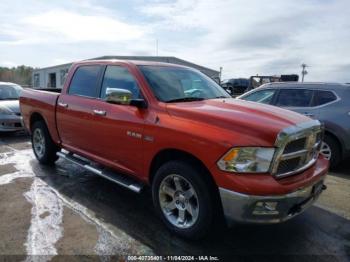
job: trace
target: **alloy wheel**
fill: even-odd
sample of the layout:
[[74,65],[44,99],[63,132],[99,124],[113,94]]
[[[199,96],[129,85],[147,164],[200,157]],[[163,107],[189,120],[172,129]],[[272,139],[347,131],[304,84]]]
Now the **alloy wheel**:
[[328,160],[330,160],[332,155],[332,153],[331,149],[329,145],[323,141],[321,145],[320,153]]
[[33,135],[33,147],[35,151],[35,152],[39,158],[42,158],[44,156],[45,152],[45,138],[41,129],[38,128],[34,130]]
[[194,225],[198,219],[199,209],[199,203],[197,194],[194,188],[190,182],[183,177],[175,174],[172,174],[165,177],[162,181],[160,185],[159,192],[159,201],[161,209],[167,220],[173,225],[179,228],[188,228]]

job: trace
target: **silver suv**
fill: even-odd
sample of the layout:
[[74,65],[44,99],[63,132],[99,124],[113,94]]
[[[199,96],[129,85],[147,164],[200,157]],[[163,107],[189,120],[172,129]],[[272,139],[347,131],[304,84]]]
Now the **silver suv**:
[[313,118],[320,120],[325,126],[325,134],[321,152],[325,157],[331,161],[331,167],[334,167],[343,159],[350,156],[350,85],[343,84],[323,83],[287,83],[281,82],[279,83],[269,83],[242,95],[237,98],[240,99],[268,104],[281,107],[292,110]]

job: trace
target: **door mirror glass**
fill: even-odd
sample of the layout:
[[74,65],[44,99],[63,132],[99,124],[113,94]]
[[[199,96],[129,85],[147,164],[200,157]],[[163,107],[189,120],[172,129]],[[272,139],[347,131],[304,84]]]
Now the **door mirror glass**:
[[130,105],[130,101],[132,100],[132,92],[129,91],[129,90],[117,88],[111,88],[107,87],[106,90],[105,101],[109,103],[120,104],[126,105]]

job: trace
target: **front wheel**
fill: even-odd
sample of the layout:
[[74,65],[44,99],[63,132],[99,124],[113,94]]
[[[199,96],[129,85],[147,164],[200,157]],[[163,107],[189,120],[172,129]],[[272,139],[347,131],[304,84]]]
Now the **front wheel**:
[[171,161],[160,167],[156,173],[152,186],[152,192],[154,205],[158,214],[159,214],[163,221],[170,230],[183,237],[193,239],[197,239],[202,237],[208,233],[212,224],[213,218],[213,202],[210,193],[210,188],[203,178],[202,174],[185,162],[177,161]]
[[328,135],[325,135],[324,140],[322,143],[320,153],[328,160],[330,160],[330,166],[331,168],[335,168],[339,163],[341,159],[341,154],[340,147],[337,141],[332,137]]
[[45,123],[42,121],[38,121],[33,124],[32,131],[32,135],[31,137],[33,150],[36,157],[41,164],[50,165],[54,163],[58,158],[56,154],[59,149],[55,143],[52,140]]

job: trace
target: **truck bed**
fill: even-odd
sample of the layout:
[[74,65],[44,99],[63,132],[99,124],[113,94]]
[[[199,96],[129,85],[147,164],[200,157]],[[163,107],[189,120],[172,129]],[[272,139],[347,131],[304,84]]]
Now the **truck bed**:
[[62,89],[60,88],[34,88],[36,89],[32,89],[30,90],[44,91],[57,93],[61,93],[62,91]]
[[47,125],[50,132],[51,136],[55,142],[59,142],[59,137],[57,132],[56,123],[56,104],[60,94],[61,89],[25,89],[22,93],[20,99],[20,107],[21,113],[23,117],[25,127],[29,132],[31,131],[30,120],[31,120],[30,116],[34,117],[36,112],[43,117]]

